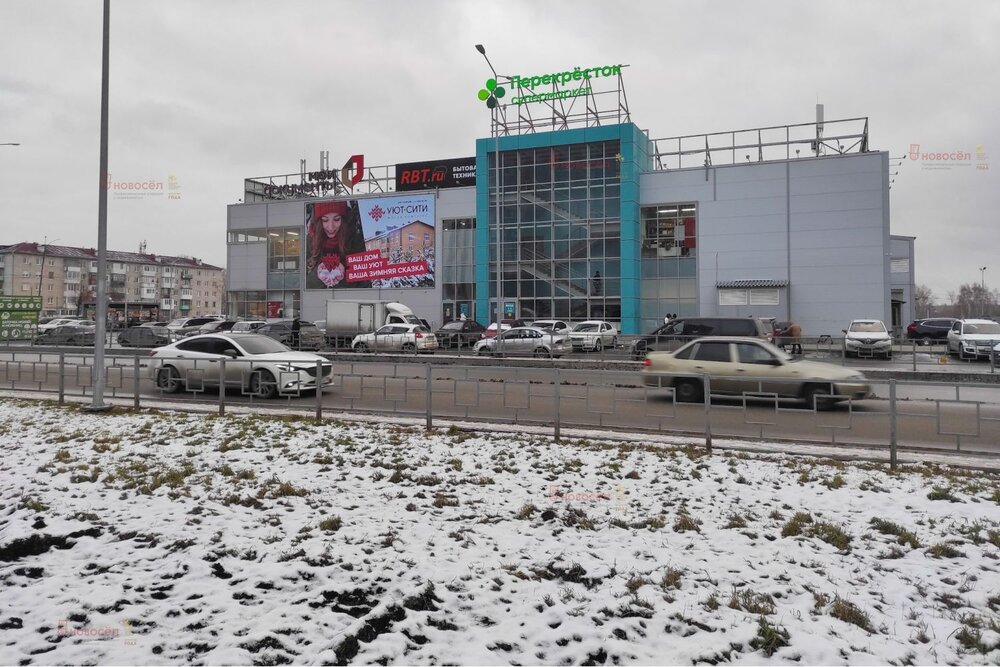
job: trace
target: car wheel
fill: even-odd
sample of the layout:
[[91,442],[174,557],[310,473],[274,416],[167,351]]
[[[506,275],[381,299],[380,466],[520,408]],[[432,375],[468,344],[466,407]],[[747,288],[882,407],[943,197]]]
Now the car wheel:
[[693,379],[681,379],[676,382],[674,388],[675,399],[679,402],[691,403],[704,401],[704,391],[700,381]]
[[406,342],[401,347],[401,351],[404,353],[411,354],[416,351],[416,347],[414,343]]
[[165,366],[158,370],[156,384],[164,393],[171,394],[177,393],[181,388],[182,382],[177,369],[171,366]]
[[594,345],[594,348],[593,348],[595,352],[601,352],[603,349],[603,343],[602,339],[598,338],[597,338]]
[[268,370],[259,370],[252,373],[250,384],[250,390],[252,394],[261,399],[269,399],[273,397],[277,394],[277,388],[274,376]]
[[369,346],[365,343],[359,343],[354,346],[354,351],[361,353],[365,353],[369,352]]
[[483,347],[476,350],[477,357],[478,356],[487,356],[491,354],[491,352],[488,347]]
[[540,347],[534,350],[534,356],[537,358],[552,358],[551,353],[545,347]]
[[929,336],[923,336],[918,339],[918,344],[922,346],[927,346],[932,344],[933,342]]
[[814,408],[820,411],[830,410],[834,405],[835,401],[829,398],[823,398],[831,396],[830,385],[823,385],[814,384],[806,386],[803,390],[803,398],[808,408]]

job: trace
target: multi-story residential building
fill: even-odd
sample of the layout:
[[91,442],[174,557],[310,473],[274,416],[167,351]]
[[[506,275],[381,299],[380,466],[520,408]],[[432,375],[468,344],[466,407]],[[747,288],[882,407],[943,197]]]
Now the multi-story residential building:
[[[207,264],[196,258],[116,251],[108,250],[107,255],[107,275],[108,313],[113,320],[168,320],[175,317],[217,314],[223,311],[225,288],[225,273],[223,268]],[[95,249],[22,242],[7,246],[0,246],[0,294],[18,296],[41,295],[43,305],[42,316],[72,315],[92,316],[96,311],[97,273],[97,253]]]

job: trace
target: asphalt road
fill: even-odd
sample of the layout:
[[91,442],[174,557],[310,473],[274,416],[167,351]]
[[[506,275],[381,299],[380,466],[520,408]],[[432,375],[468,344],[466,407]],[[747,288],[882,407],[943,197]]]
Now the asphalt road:
[[[550,425],[558,419],[561,426],[685,433],[703,437],[707,424],[715,437],[888,445],[892,412],[887,383],[872,382],[873,398],[840,404],[832,411],[814,411],[798,402],[748,398],[713,397],[710,406],[674,403],[672,390],[642,387],[638,371],[585,370],[544,367],[521,368],[384,362],[374,359],[361,361],[334,361],[335,383],[320,396],[323,411],[426,416],[429,368],[433,418]],[[1000,453],[1000,385],[950,385],[897,383],[896,426],[900,447]],[[41,354],[34,361],[0,361],[0,390],[57,392],[60,382],[57,363],[52,362],[53,355]],[[213,387],[166,396],[148,379],[148,370],[139,368],[140,403],[147,406],[163,399],[219,403],[219,391]],[[262,401],[230,387],[223,398],[227,404],[259,404],[290,407],[310,414],[318,401],[314,393]],[[145,362],[141,355],[109,369],[106,396],[132,399],[136,364]],[[87,394],[92,372],[84,356],[68,355],[62,382],[66,394]]]

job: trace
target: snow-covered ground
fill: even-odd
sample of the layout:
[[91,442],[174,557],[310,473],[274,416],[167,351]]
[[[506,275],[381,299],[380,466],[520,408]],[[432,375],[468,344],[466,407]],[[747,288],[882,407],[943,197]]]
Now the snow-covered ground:
[[994,473],[921,466],[890,473],[884,465],[843,463],[802,456],[721,452],[706,457],[696,446],[552,439],[530,434],[424,430],[376,422],[326,422],[256,415],[223,417],[148,411],[94,415],[69,406],[0,399],[0,630],[0,664],[334,663],[623,664],[761,663],[802,664],[1000,663],[1000,478]]

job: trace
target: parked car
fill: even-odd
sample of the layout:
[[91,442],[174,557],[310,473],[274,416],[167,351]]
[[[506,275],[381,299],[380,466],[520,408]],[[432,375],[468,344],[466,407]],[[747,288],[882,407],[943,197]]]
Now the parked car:
[[660,326],[650,334],[639,337],[632,342],[629,355],[636,360],[641,360],[649,351],[672,351],[697,338],[707,336],[727,336],[756,337],[771,341],[773,337],[773,320],[768,318],[702,317],[686,317],[671,320]]
[[268,323],[255,329],[255,333],[270,337],[293,349],[318,350],[325,345],[325,336],[313,323],[303,321],[299,323],[298,342],[294,341],[293,320],[281,320],[274,322]]
[[35,345],[72,345],[93,346],[95,339],[95,328],[77,324],[66,324],[40,331],[31,342]]
[[357,352],[400,352],[404,353],[425,352],[432,352],[438,348],[438,340],[434,333],[422,325],[416,324],[389,324],[381,327],[374,332],[356,335],[352,341],[352,349]]
[[958,320],[954,318],[930,318],[912,321],[907,327],[907,331],[906,335],[909,340],[914,340],[920,345],[927,345],[936,342],[941,342],[946,341],[948,337],[948,333],[954,324]]
[[554,333],[561,334],[569,334],[571,327],[563,320],[545,319],[543,320],[538,320],[531,323],[529,326],[545,330],[550,330]]
[[[227,334],[208,334],[188,338],[154,350],[150,355],[150,376],[164,393],[174,393],[184,389],[200,389],[207,386],[219,386],[220,360],[226,359],[224,383],[228,386],[235,386],[259,398],[270,398],[280,394],[295,394],[332,384],[332,362],[314,353],[293,350],[269,337],[256,334]],[[321,377],[317,383],[317,361],[321,364]]]
[[194,335],[199,335],[207,333],[220,333],[231,330],[236,323],[234,320],[216,320],[203,324],[199,326],[185,327],[179,331],[183,337],[188,337]]
[[1000,324],[992,320],[980,319],[966,319],[955,321],[947,335],[947,346],[949,354],[965,358],[983,356],[990,357],[994,346],[1000,341]]
[[183,317],[181,318],[176,318],[167,323],[166,327],[173,332],[176,332],[187,327],[193,327],[202,325],[220,319],[215,317]]
[[844,356],[852,355],[860,357],[885,356],[888,360],[892,355],[892,342],[891,335],[882,321],[871,319],[854,319],[846,329],[842,330],[844,334],[843,347]]
[[439,345],[443,348],[470,346],[482,338],[485,327],[474,320],[468,319],[464,320],[455,320],[445,324],[435,332]]
[[235,323],[230,331],[233,333],[243,333],[254,332],[259,328],[267,324],[267,322],[262,320],[245,320],[243,321],[238,321]]
[[570,339],[574,349],[600,351],[606,348],[617,348],[618,330],[608,322],[595,320],[589,320],[576,324],[570,333]]
[[704,400],[704,383],[698,376],[709,375],[711,393],[742,395],[744,392],[774,394],[780,397],[799,398],[819,410],[830,409],[840,400],[864,398],[870,394],[870,388],[863,374],[855,370],[821,362],[805,361],[782,351],[766,340],[749,337],[708,337],[689,342],[674,352],[652,352],[647,355],[642,368],[642,379],[646,386],[673,388],[675,400],[679,402],[700,402]]
[[55,329],[58,327],[68,325],[82,325],[80,324],[86,320],[76,317],[59,317],[55,318],[49,318],[48,321],[44,322],[39,321],[37,328],[38,332]]
[[169,344],[172,339],[171,331],[162,326],[157,327],[140,325],[129,328],[119,333],[117,337],[118,343],[123,347],[157,347]]
[[[514,327],[520,327],[527,326],[526,321],[519,319],[502,319],[500,323],[500,330],[503,331],[508,330]],[[488,325],[482,333],[482,338],[484,339],[493,337],[497,335],[497,323],[494,322]]]
[[557,358],[572,351],[572,345],[567,335],[554,333],[550,330],[533,327],[517,327],[501,332],[500,336],[481,340],[475,344],[474,349],[477,355],[530,356],[549,358]]

